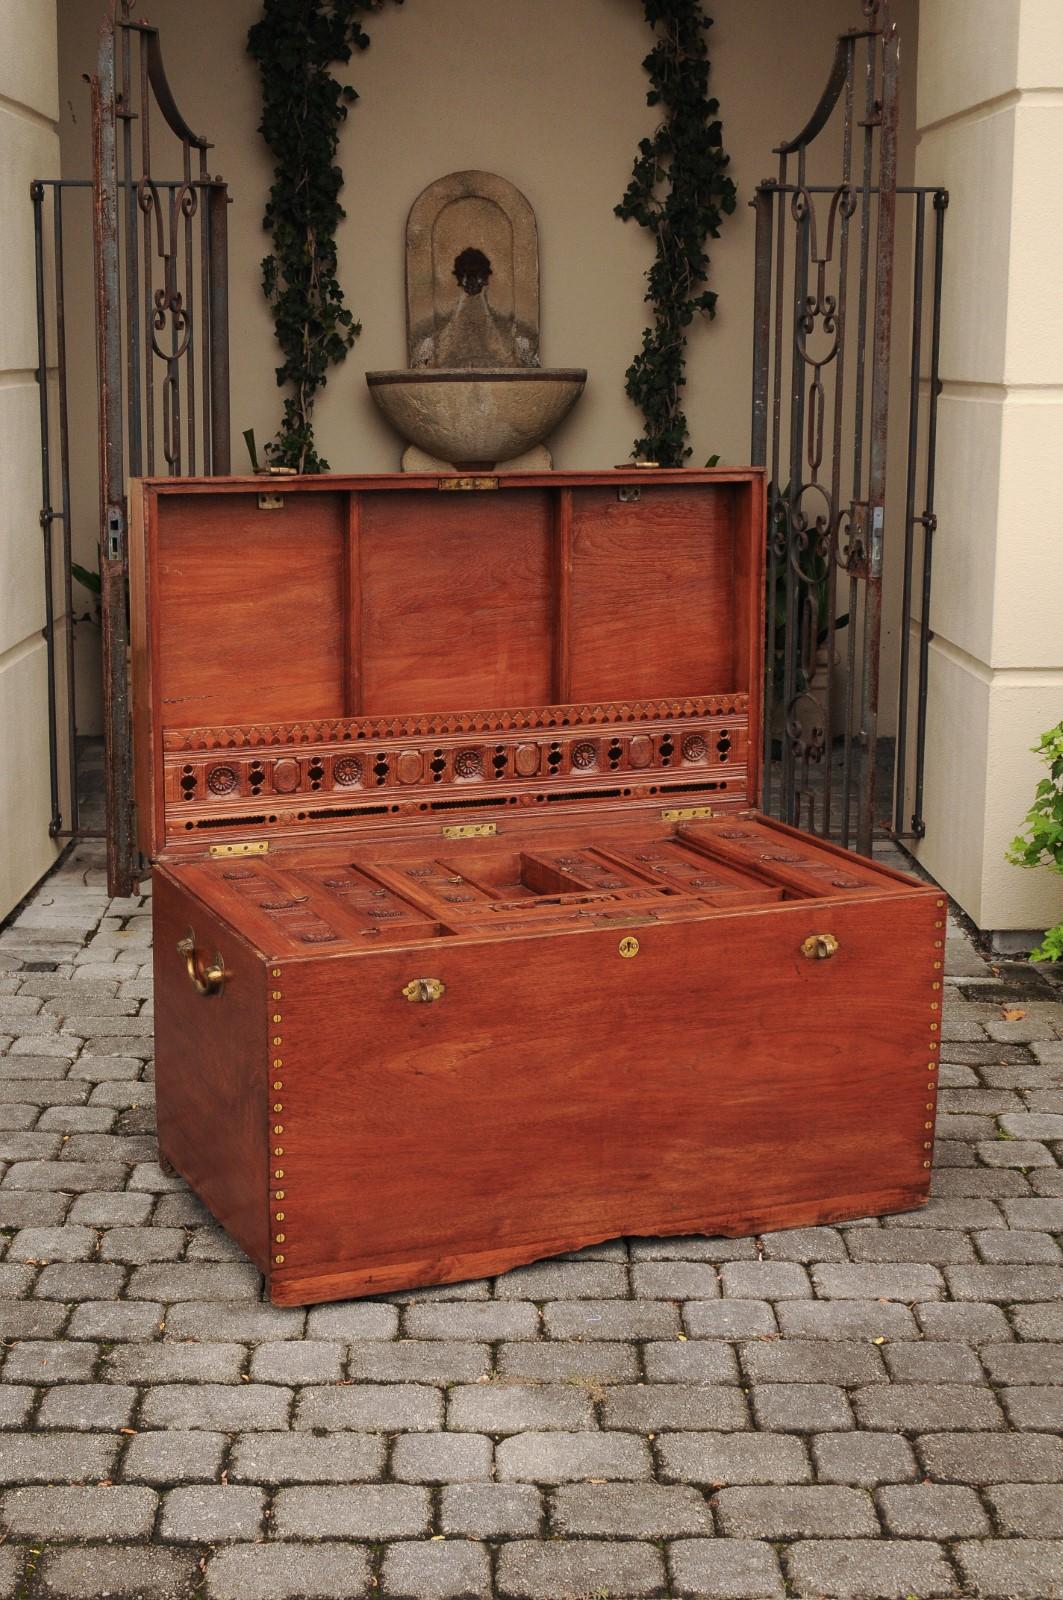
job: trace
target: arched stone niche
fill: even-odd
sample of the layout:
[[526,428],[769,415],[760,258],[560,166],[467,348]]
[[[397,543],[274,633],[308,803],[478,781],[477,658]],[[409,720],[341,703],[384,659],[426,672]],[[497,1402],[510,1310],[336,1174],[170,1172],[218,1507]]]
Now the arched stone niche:
[[415,200],[408,215],[406,231],[406,274],[408,361],[411,368],[537,367],[539,363],[539,277],[537,225],[529,201],[514,185],[496,174],[472,170],[452,173],[433,182]]

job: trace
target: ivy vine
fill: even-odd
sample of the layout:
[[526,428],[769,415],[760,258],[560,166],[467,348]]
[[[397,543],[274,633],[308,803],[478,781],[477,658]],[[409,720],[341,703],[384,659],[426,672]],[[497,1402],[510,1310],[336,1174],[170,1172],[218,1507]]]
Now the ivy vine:
[[645,432],[633,445],[632,456],[679,467],[690,454],[687,420],[682,408],[687,332],[697,315],[715,316],[717,294],[704,288],[710,265],[705,240],[718,237],[723,216],[735,211],[736,187],[727,173],[729,158],[723,149],[718,102],[707,94],[710,66],[705,33],[712,24],[698,0],[643,0],[643,10],[657,42],[643,63],[651,82],[646,103],[663,107],[666,114],[652,137],[641,140],[628,187],[615,212],[622,220],[634,219],[654,236],[656,255],[648,274],[646,300],[653,308],[653,324],[644,331],[642,347],[626,374],[626,393],[643,413]]
[[276,370],[278,386],[290,386],[278,435],[265,449],[270,463],[310,474],[329,470],[316,450],[313,429],[313,409],[330,367],[343,361],[362,328],[346,305],[337,275],[336,228],[345,213],[338,199],[344,177],[335,160],[341,126],[358,94],[335,79],[330,68],[370,45],[361,18],[380,9],[385,0],[264,0],[262,17],[248,31],[248,52],[258,65],[262,84],[262,118],[258,128],[274,157],[274,178],[263,220],[274,247],[262,262],[262,287],[270,305],[283,360]]

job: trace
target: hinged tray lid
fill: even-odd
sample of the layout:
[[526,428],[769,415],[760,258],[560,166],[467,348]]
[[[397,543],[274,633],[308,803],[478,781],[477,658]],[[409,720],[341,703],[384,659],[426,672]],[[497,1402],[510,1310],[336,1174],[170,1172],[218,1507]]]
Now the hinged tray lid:
[[131,586],[137,798],[141,847],[150,856],[247,840],[375,826],[407,816],[470,824],[511,807],[579,803],[688,806],[757,800],[763,615],[764,482],[753,468],[575,473],[139,480],[131,484]]

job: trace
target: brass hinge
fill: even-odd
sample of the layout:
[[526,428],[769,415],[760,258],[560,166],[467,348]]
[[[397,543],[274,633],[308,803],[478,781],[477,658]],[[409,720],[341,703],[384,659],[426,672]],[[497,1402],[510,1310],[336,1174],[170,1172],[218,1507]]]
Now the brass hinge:
[[209,848],[209,855],[213,858],[228,858],[254,856],[269,853],[269,840],[256,840],[233,843],[212,844]]
[[663,820],[670,822],[679,822],[700,819],[712,818],[715,814],[712,808],[707,806],[693,806],[695,807],[664,809],[661,814]]
[[497,476],[481,475],[479,476],[463,476],[440,478],[437,485],[439,492],[498,490],[499,482]]
[[496,836],[498,826],[493,822],[483,823],[443,826],[442,831],[442,837],[451,840],[469,838],[483,838]]

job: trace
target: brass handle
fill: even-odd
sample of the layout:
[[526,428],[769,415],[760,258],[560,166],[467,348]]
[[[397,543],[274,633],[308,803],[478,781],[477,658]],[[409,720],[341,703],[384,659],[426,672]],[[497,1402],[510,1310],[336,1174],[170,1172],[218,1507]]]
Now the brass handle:
[[220,994],[229,975],[225,967],[221,953],[217,952],[213,963],[208,964],[205,958],[201,960],[196,947],[194,931],[190,929],[177,943],[177,951],[184,958],[189,978],[198,993],[205,996]]
[[445,984],[437,978],[418,978],[411,981],[404,986],[401,992],[408,1001],[429,1003],[439,1000],[445,992]]
[[810,935],[801,945],[801,952],[804,957],[811,960],[829,959],[839,950],[839,941],[832,933]]

